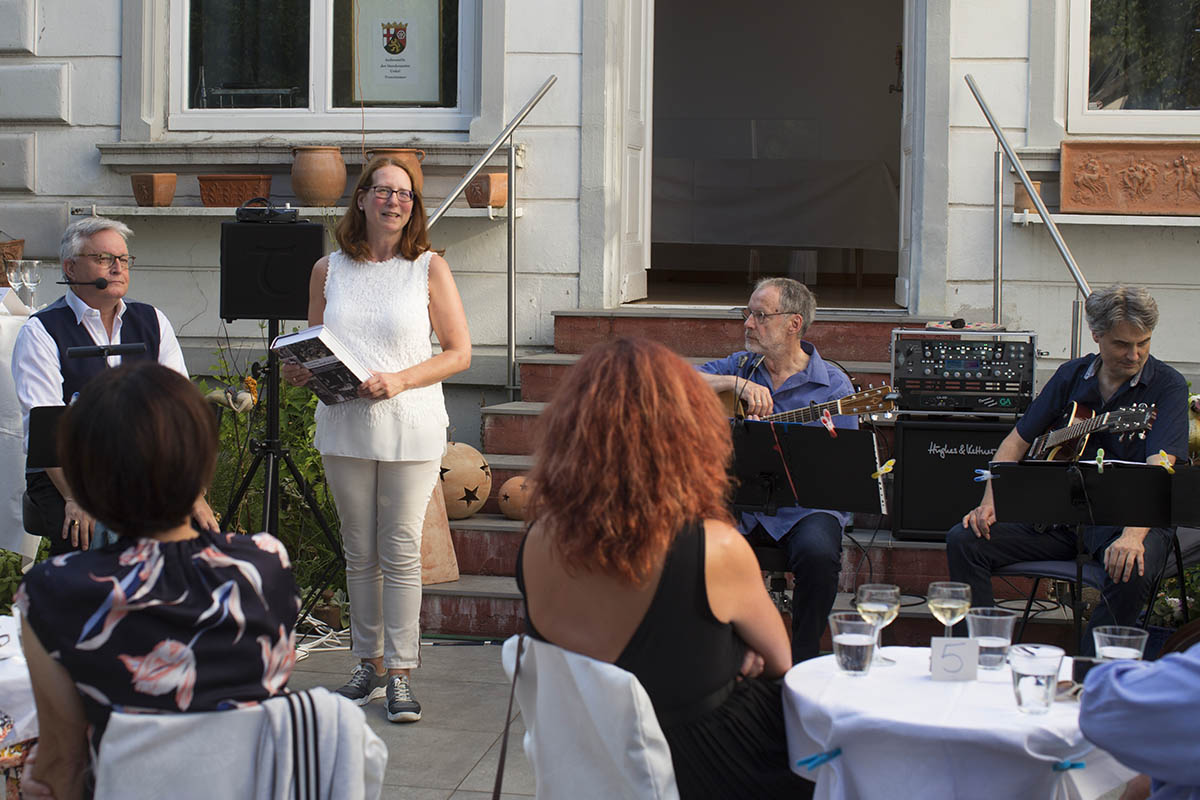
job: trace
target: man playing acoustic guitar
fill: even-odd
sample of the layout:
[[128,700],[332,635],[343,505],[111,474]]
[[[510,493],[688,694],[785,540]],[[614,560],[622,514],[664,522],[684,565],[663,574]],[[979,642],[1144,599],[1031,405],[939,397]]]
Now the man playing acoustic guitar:
[[[836,400],[854,392],[846,373],[824,361],[813,345],[802,338],[815,317],[816,299],[805,285],[787,278],[767,278],[758,283],[743,313],[746,349],[698,367],[707,382],[718,392],[729,392],[741,401],[748,416],[761,417]],[[818,655],[819,643],[836,596],[841,565],[841,543],[843,528],[851,521],[851,513],[789,506],[778,510],[778,514],[742,513],[737,523],[753,545],[776,544],[786,550],[788,565],[795,578],[792,600],[792,659],[798,662]],[[858,428],[857,416],[834,416],[829,419],[838,428]]]
[[[1144,439],[1107,433],[1091,434],[1081,459],[1095,460],[1097,448],[1104,448],[1104,458],[1160,464],[1160,450],[1170,463],[1187,456],[1187,384],[1178,371],[1149,355],[1151,337],[1159,316],[1156,302],[1144,288],[1116,285],[1092,292],[1085,302],[1086,320],[1100,352],[1063,363],[998,448],[994,461],[1019,461],[1027,454],[1034,439],[1051,427],[1076,403],[1099,414],[1142,404],[1155,407],[1156,416]],[[973,606],[993,605],[991,574],[995,568],[1022,561],[1073,560],[1077,549],[1073,526],[997,523],[990,481],[978,506],[947,534],[947,555],[951,579],[971,585]],[[1134,625],[1171,546],[1169,529],[1102,526],[1085,527],[1085,547],[1107,572],[1101,601],[1093,612],[1079,652],[1092,656],[1094,647],[1090,628],[1111,624]]]

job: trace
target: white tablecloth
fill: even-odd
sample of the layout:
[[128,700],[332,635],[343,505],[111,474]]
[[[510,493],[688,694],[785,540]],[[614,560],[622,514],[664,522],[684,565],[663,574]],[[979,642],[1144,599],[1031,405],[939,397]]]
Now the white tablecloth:
[[[26,661],[21,650],[18,633],[18,622],[14,616],[0,616],[0,638],[3,643],[0,647],[0,735],[0,747],[6,746],[37,737],[38,728],[35,704]],[[12,726],[5,734],[4,729],[10,722]]]
[[[1008,667],[994,673],[980,670],[978,680],[967,682],[934,682],[929,675],[929,648],[886,647],[882,653],[899,661],[894,667],[874,668],[866,677],[850,677],[839,673],[832,655],[795,665],[785,677],[784,706],[790,760],[796,772],[816,781],[816,800],[890,798],[971,798],[975,800],[1037,800],[1041,798],[1080,800],[1097,797],[1135,775],[1107,753],[1089,744],[1078,728],[1078,702],[1056,702],[1047,715],[1031,716],[1017,711]],[[842,754],[810,772],[796,765],[797,760],[841,747]],[[1084,768],[1058,772],[1052,767],[1063,760],[1087,762]],[[1069,659],[1064,659],[1064,678],[1070,675]]]
[[0,547],[24,554],[32,559],[36,555],[39,539],[24,532],[21,511],[21,500],[25,487],[25,463],[22,420],[11,372],[11,358],[16,335],[28,317],[9,315],[0,309]]

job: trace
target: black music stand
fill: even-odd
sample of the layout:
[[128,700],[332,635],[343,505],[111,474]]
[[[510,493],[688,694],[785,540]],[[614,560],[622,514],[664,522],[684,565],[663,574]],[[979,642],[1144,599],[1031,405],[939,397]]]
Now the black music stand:
[[[989,465],[997,522],[1074,524],[1076,531],[1076,580],[1072,589],[1073,624],[1076,646],[1082,641],[1082,626],[1079,611],[1083,582],[1083,566],[1092,558],[1084,543],[1084,527],[1091,525],[1154,527],[1172,527],[1171,475],[1161,466],[1136,463],[1106,463],[1102,472],[1095,462],[1028,461],[1024,462],[993,462]],[[1136,504],[1127,503],[1130,496],[1139,498]]]
[[800,505],[841,511],[886,514],[881,479],[875,475],[879,468],[874,434],[870,431],[838,428],[834,438],[825,427],[791,423],[738,420],[733,422],[734,463],[732,469],[736,483],[731,507],[736,511],[760,512],[773,515],[781,508]]

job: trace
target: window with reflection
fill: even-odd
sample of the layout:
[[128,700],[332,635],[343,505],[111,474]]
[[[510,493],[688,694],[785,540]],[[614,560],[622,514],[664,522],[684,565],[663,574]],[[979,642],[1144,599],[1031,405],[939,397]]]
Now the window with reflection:
[[1090,0],[1087,110],[1172,111],[1200,109],[1200,0]]

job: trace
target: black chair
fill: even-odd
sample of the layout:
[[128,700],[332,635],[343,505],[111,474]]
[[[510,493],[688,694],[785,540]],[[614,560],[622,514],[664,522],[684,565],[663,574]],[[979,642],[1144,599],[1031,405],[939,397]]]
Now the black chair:
[[29,496],[27,492],[22,492],[22,527],[29,534],[40,537],[48,536],[45,531],[46,523],[43,515],[38,507]]
[[[1042,578],[1063,581],[1071,584],[1072,614],[1079,615],[1078,599],[1082,589],[1076,586],[1076,565],[1074,561],[1029,561],[1015,563],[993,570],[993,576],[1034,578],[1034,584],[1028,596],[1015,641],[1021,642]],[[1162,580],[1182,574],[1186,565],[1200,560],[1200,529],[1190,528],[1178,528],[1172,539],[1174,559],[1169,559],[1153,583],[1147,604],[1147,619]],[[1098,589],[1104,585],[1105,571],[1098,562],[1091,560],[1083,566],[1083,584]],[[1182,603],[1185,624],[1188,620],[1185,584],[1181,579],[1179,583],[1179,595]],[[1191,557],[1191,561],[1185,560],[1184,553],[1185,548]]]

